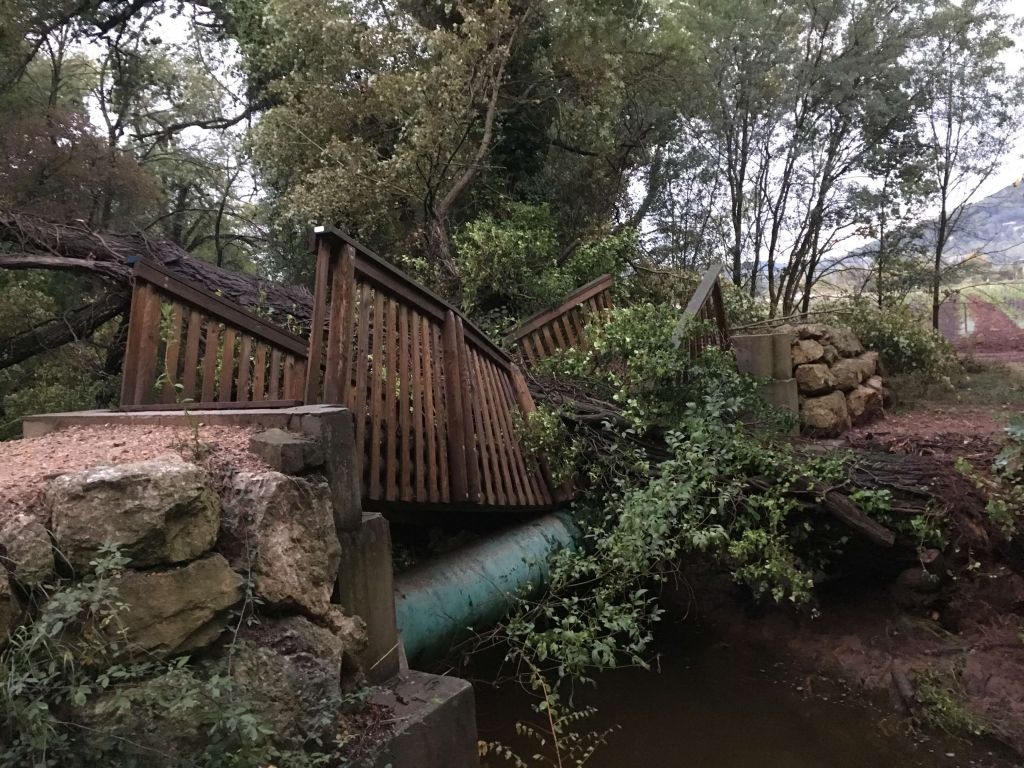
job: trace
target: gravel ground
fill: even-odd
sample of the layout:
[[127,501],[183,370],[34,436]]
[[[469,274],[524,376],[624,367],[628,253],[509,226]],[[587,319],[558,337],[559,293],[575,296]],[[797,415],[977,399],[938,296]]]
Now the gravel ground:
[[[23,511],[42,518],[41,495],[47,481],[58,475],[103,464],[122,464],[148,460],[173,452],[189,460],[193,455],[193,436],[189,427],[119,425],[96,427],[73,427],[36,438],[0,442],[0,522]],[[248,450],[249,439],[254,430],[240,427],[202,426],[199,430],[199,441],[210,448],[209,455],[220,466],[228,465],[236,469],[264,469],[268,468]]]

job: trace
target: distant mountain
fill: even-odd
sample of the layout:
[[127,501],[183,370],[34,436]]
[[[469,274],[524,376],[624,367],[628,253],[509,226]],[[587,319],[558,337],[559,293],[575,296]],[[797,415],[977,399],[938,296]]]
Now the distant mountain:
[[[975,251],[982,251],[993,264],[1000,265],[1024,261],[1024,184],[1009,186],[966,207],[946,248],[946,253],[951,257],[969,254]],[[932,240],[934,235],[926,231],[925,240]]]

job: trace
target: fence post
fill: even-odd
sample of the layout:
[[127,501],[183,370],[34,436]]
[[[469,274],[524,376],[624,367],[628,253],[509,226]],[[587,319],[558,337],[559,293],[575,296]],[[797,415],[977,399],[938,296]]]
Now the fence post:
[[339,403],[350,405],[348,396],[350,372],[351,344],[354,311],[353,302],[355,248],[346,242],[341,248],[339,257],[331,259],[332,266],[330,279],[331,295],[323,402],[328,403]]
[[124,359],[121,401],[122,405],[140,405],[155,400],[155,394],[152,390],[160,335],[160,298],[148,283],[136,277],[129,319],[129,331]]
[[331,259],[330,246],[325,235],[317,234],[315,239],[317,255],[313,304],[310,330],[304,400],[307,405],[316,404],[320,386],[324,336],[324,325],[326,321],[328,279]]

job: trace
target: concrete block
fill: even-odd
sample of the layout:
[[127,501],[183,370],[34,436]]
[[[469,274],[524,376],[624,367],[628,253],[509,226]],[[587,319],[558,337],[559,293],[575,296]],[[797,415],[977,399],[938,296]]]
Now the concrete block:
[[795,435],[799,433],[799,399],[798,386],[796,380],[791,378],[783,381],[772,381],[764,383],[761,388],[761,396],[764,401],[778,409],[786,411],[795,416],[791,430],[791,434]]
[[385,688],[371,697],[373,703],[388,707],[392,712],[393,732],[372,763],[374,768],[479,768],[474,694],[471,684],[459,678],[410,671],[404,672]]
[[773,375],[773,334],[758,334],[750,335],[733,336],[731,340],[735,353],[739,371],[757,378],[770,379]]
[[323,451],[317,441],[309,437],[276,428],[272,428],[257,434],[250,438],[249,449],[276,470],[285,474],[295,475],[323,465],[324,461]]
[[773,368],[772,376],[776,380],[783,381],[793,379],[792,347],[795,341],[795,332],[781,332],[777,331],[772,334]]
[[366,624],[368,643],[360,661],[370,682],[378,683],[397,675],[400,665],[400,646],[396,624],[390,532],[387,521],[378,513],[363,514],[360,527],[355,531],[338,531],[342,550],[336,597],[346,614],[360,616]]

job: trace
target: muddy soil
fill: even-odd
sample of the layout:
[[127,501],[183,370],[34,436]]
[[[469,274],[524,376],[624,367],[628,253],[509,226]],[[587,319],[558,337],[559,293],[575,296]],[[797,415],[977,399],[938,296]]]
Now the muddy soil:
[[[790,655],[811,679],[820,674],[836,674],[865,690],[889,694],[895,711],[924,722],[927,707],[935,707],[937,690],[946,698],[956,716],[966,716],[966,721],[1017,754],[1014,764],[1024,764],[1024,560],[1019,556],[1024,550],[1016,540],[1013,544],[973,551],[946,551],[937,566],[914,567],[895,578],[849,579],[820,589],[819,617],[774,610],[751,612],[734,587],[722,583],[702,584],[686,594],[697,595],[687,607],[703,615],[737,642],[769,643]],[[938,455],[966,459],[978,472],[987,472],[1002,443],[1002,430],[1009,412],[1006,408],[922,403],[911,410],[886,415],[884,420],[849,432],[843,439],[852,448],[901,454]],[[990,351],[1001,361],[1024,366],[1024,342],[1016,350]],[[1011,365],[1007,375],[1022,375]],[[995,331],[995,319],[986,332]]]
[[940,310],[940,332],[962,352],[974,356],[1008,353],[1024,354],[1024,330],[1003,309],[992,303],[971,295],[965,299],[961,297],[947,301]]

